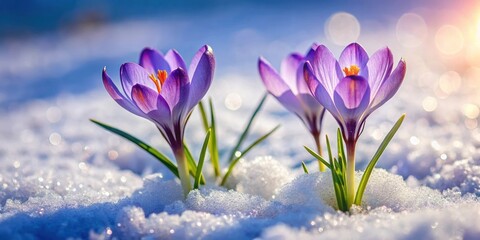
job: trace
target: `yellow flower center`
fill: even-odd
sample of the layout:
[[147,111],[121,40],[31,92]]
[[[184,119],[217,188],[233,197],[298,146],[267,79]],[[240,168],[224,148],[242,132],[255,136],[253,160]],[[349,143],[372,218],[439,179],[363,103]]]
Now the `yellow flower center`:
[[157,73],[157,75],[153,74],[153,73],[149,75],[149,78],[152,80],[156,87],[159,94],[161,92],[161,88],[167,78],[168,75],[166,70],[158,70]]
[[349,67],[345,67],[343,70],[346,76],[356,75],[360,72],[360,68],[356,65],[352,65]]

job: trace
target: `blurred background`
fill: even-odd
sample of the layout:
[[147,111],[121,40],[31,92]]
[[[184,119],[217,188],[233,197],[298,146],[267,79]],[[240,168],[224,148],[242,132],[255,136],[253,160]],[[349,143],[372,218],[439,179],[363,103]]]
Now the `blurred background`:
[[[213,47],[217,60],[216,79],[226,79],[226,75],[240,75],[256,84],[260,83],[256,67],[257,57],[262,55],[278,67],[282,58],[292,51],[304,52],[313,42],[325,44],[338,56],[342,48],[350,42],[357,41],[363,45],[370,54],[377,49],[386,45],[392,49],[397,62],[400,57],[405,58],[410,68],[407,82],[423,89],[418,96],[427,112],[435,110],[441,100],[460,91],[476,91],[480,74],[480,3],[474,0],[455,1],[441,0],[418,1],[414,0],[390,1],[371,0],[361,1],[350,0],[340,1],[323,0],[294,2],[284,0],[246,1],[210,0],[161,1],[145,0],[134,4],[130,1],[98,1],[90,0],[78,1],[27,0],[23,1],[1,1],[0,6],[0,108],[7,110],[34,99],[47,99],[63,94],[79,94],[88,91],[101,88],[100,70],[106,65],[114,79],[118,79],[118,68],[121,63],[131,61],[136,63],[140,50],[146,46],[154,47],[164,52],[171,48],[177,49],[187,61],[201,45],[208,44]],[[478,116],[478,108],[470,106],[473,110],[467,110],[469,117]]]

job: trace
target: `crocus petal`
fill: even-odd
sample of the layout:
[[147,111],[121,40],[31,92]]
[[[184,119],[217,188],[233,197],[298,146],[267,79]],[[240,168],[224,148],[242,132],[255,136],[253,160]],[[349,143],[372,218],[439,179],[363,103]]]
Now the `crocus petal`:
[[157,101],[156,110],[151,111],[147,113],[147,116],[151,119],[153,119],[158,123],[163,126],[170,126],[172,121],[171,116],[171,111],[169,107],[167,101],[166,103],[165,99],[160,95],[157,96]]
[[309,50],[307,52],[304,59],[306,61],[314,62],[313,61],[315,53],[315,51],[318,47],[319,45],[317,43],[313,43]]
[[311,63],[314,68],[313,70],[318,79],[326,89],[330,96],[333,96],[334,89],[343,75],[342,71],[339,64],[329,49],[322,45],[319,45],[315,51],[314,61]]
[[371,108],[370,112],[371,112],[382,105],[392,97],[396,93],[404,79],[406,71],[406,63],[402,58],[399,62],[396,68],[388,78],[382,83],[372,101],[370,108]]
[[137,84],[143,85],[148,87],[152,89],[152,90],[157,88],[150,78],[148,72],[144,68],[137,64],[133,63],[124,63],[120,68],[120,76],[122,85],[125,93],[128,98],[132,99],[131,97],[132,87]]
[[367,80],[360,76],[350,76],[342,79],[335,89],[334,100],[335,105],[342,116],[345,122],[352,120],[358,121],[358,120],[365,111],[369,105],[370,101],[370,89]]
[[186,65],[183,59],[180,55],[176,50],[172,49],[167,52],[165,56],[165,60],[169,63],[170,67],[170,68],[173,72],[174,69],[181,68],[185,70],[187,69],[186,66]]
[[313,112],[321,110],[324,108],[311,94],[310,92],[308,93],[300,93],[296,95],[297,97],[304,107],[304,111],[307,112]]
[[149,48],[145,48],[141,53],[139,62],[140,66],[141,66],[146,69],[149,74],[154,74],[156,75],[158,70],[164,70],[168,73],[171,71],[168,63],[165,59],[163,55],[161,53],[154,49]]
[[297,72],[297,77],[296,84],[298,92],[298,94],[306,94],[310,95],[310,91],[306,83],[304,75],[303,64],[306,61],[313,62],[315,53],[315,51],[319,45],[315,43],[313,43],[309,50],[307,52],[302,62],[302,66],[298,67]]
[[371,91],[371,99],[373,99],[382,84],[389,76],[392,70],[393,64],[393,57],[391,51],[387,48],[383,48],[374,53],[370,58],[367,64],[369,79],[368,79]]
[[295,94],[299,93],[298,92],[297,87],[297,78],[298,68],[302,62],[304,57],[297,53],[293,53],[289,55],[282,61],[280,69],[280,75],[284,81],[289,87],[291,91]]
[[142,85],[136,84],[132,89],[132,97],[134,102],[139,109],[145,114],[147,118],[155,122],[155,123],[167,126],[171,123],[171,112],[168,105],[161,95],[160,95],[155,91],[149,88]]
[[106,68],[104,68],[102,72],[102,77],[104,86],[107,91],[112,98],[121,106],[127,110],[139,116],[144,117],[145,115],[128,99],[123,96],[113,82],[106,72]]
[[261,79],[265,86],[268,92],[277,97],[278,97],[285,93],[286,92],[291,92],[290,88],[289,87],[280,76],[267,60],[261,57],[260,57],[258,61],[258,67]]
[[188,102],[189,98],[190,82],[189,84],[187,73],[183,69],[179,68],[172,71],[166,80],[162,88],[161,94],[168,104],[171,110],[174,116],[176,111],[177,115],[183,108],[185,108]]
[[157,101],[158,93],[155,91],[149,88],[139,84],[137,84],[132,87],[132,91],[131,95],[134,102],[139,109],[144,113],[148,113],[152,111],[157,110]]
[[215,60],[212,48],[208,44],[199,49],[193,58],[189,68],[189,76],[191,76],[190,99],[189,107],[192,108],[204,97],[210,86],[213,78],[215,66]]
[[368,54],[358,43],[351,43],[343,50],[339,58],[339,63],[342,68],[347,67],[351,67],[349,66],[355,65],[361,69],[365,67],[369,59]]
[[317,79],[309,62],[304,63],[304,73],[306,82],[312,94],[321,105],[325,107],[333,116],[339,122],[343,121],[341,116],[338,111],[334,103],[332,98],[323,84]]
[[268,92],[271,94],[288,110],[300,116],[302,110],[302,106],[297,98],[290,89],[273,67],[270,65],[268,61],[261,57],[260,56],[258,63],[259,72],[262,80]]

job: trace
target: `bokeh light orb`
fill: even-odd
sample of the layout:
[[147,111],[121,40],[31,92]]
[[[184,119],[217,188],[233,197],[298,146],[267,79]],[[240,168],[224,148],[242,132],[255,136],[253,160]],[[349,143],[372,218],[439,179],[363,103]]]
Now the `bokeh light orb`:
[[464,36],[462,32],[456,26],[450,25],[444,25],[439,28],[435,35],[435,43],[438,50],[442,53],[446,55],[452,55],[456,54],[462,50],[464,46]]
[[233,92],[234,93],[229,93],[225,98],[225,99],[224,103],[226,108],[233,111],[238,110],[242,105],[242,100],[241,96],[237,93]]
[[432,112],[436,110],[438,103],[436,98],[428,96],[429,97],[424,98],[422,102],[422,106],[424,110],[428,112]]
[[346,45],[352,42],[357,41],[360,35],[360,28],[361,30],[360,24],[357,18],[351,14],[344,12],[337,12],[330,17],[326,22],[325,27],[325,33],[330,41],[337,45]]
[[458,91],[461,86],[462,80],[461,76],[456,72],[454,71],[448,71],[440,76],[438,83],[439,88],[445,93],[448,94],[454,93],[454,92]]
[[424,19],[420,15],[413,13],[404,13],[398,20],[396,26],[396,33],[397,39],[404,47],[411,48],[417,47],[423,43],[426,39],[428,34],[428,28],[426,23]]

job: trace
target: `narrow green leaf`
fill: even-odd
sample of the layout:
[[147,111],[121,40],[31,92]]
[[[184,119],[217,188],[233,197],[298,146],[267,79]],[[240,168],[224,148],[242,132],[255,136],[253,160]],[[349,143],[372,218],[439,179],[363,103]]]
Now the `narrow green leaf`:
[[305,163],[302,161],[302,167],[303,169],[305,174],[309,174],[309,172]]
[[[197,165],[195,162],[195,158],[194,160],[193,155],[186,144],[184,142],[184,147],[185,155],[189,169],[189,173],[194,179],[196,176],[197,169]],[[204,184],[205,183],[205,179],[201,175],[200,184]]]
[[105,129],[122,137],[126,139],[140,147],[153,156],[169,169],[175,176],[179,177],[178,170],[176,166],[174,165],[170,159],[158,151],[154,148],[137,138],[121,130],[111,126],[104,123],[102,123],[93,119],[90,119],[90,121]]
[[[339,162],[341,177],[344,183],[346,183],[346,163],[343,157],[341,156],[339,156]],[[346,196],[346,191],[345,193]],[[344,189],[346,190],[346,188]]]
[[198,189],[200,181],[203,176],[202,175],[202,171],[204,163],[205,157],[206,152],[209,140],[210,138],[211,130],[210,128],[207,132],[202,148],[200,153],[199,160],[195,175],[194,188],[194,189]]
[[327,168],[331,169],[331,167],[329,163],[321,156],[317,153],[308,147],[306,146],[303,147],[314,157],[319,161],[323,163]]
[[[331,147],[330,142],[327,134],[326,136],[326,140],[327,148],[329,159],[330,164],[333,168],[334,165],[333,164],[333,160]],[[335,169],[331,169],[333,170]]]
[[[346,199],[342,195],[344,191],[343,191],[341,182],[340,182],[338,174],[336,170],[331,170],[332,180],[335,192],[336,199],[338,208],[339,210],[344,211],[346,203],[345,204]],[[332,159],[330,159],[330,163],[332,164],[333,167],[334,163],[332,161]]]
[[342,136],[340,129],[341,128],[337,128],[337,147],[339,156],[342,156],[344,160],[346,159],[345,150],[344,144]]
[[239,149],[242,143],[243,143],[247,136],[254,120],[264,104],[266,99],[268,95],[268,93],[265,93],[260,102],[257,106],[255,110],[251,116],[249,120],[247,125],[242,133],[239,138],[234,148],[232,149],[230,154],[228,158],[228,162],[232,162],[235,157],[235,154]]
[[389,132],[384,139],[371,160],[368,165],[363,175],[359,184],[354,203],[357,205],[360,205],[362,201],[363,194],[366,188],[371,173],[380,157],[383,153],[389,143],[401,125],[405,117],[404,113],[397,121]]
[[339,210],[344,211],[348,211],[348,207],[346,198],[346,194],[345,181],[342,176],[344,175],[344,172],[341,172],[341,169],[339,169],[339,162],[332,156],[332,152],[330,142],[328,136],[326,136],[326,141],[329,159],[330,164],[331,168],[332,178],[333,183],[337,202],[338,208]]
[[223,186],[224,186],[233,169],[240,159],[244,156],[253,148],[257,145],[262,142],[267,138],[280,127],[278,124],[277,126],[264,135],[260,137],[251,144],[243,151],[242,151],[240,155],[235,158],[230,164],[228,169],[222,180],[220,185]]
[[210,155],[212,164],[214,169],[214,173],[217,178],[218,176],[219,178],[220,174],[219,155],[217,141],[216,132],[216,128],[215,115],[213,105],[211,97],[209,100],[210,114],[210,121],[211,125],[210,127],[212,132],[211,133],[210,149]]
[[329,163],[332,176],[332,182],[334,187],[337,203],[338,208],[343,211],[342,208],[343,208],[343,204],[342,200],[343,200],[340,195],[340,187],[338,182],[338,178],[332,156],[332,152],[328,136],[326,134],[326,142],[328,155],[329,159]]
[[198,104],[198,106],[201,117],[202,122],[205,132],[207,132],[209,128],[209,124],[208,121],[207,116],[204,105],[203,106],[203,101],[200,101]]

